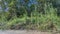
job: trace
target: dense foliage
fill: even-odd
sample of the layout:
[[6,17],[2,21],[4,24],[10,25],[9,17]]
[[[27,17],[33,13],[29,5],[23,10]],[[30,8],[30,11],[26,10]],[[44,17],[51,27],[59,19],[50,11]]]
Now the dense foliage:
[[33,29],[38,30],[56,30],[60,28],[60,0],[0,0],[0,29],[30,29],[35,30]]

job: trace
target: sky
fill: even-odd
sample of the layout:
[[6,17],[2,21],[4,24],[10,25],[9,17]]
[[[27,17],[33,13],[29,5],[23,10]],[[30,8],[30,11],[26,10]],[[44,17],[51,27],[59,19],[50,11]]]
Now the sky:
[[0,1],[1,1],[2,0],[0,0]]

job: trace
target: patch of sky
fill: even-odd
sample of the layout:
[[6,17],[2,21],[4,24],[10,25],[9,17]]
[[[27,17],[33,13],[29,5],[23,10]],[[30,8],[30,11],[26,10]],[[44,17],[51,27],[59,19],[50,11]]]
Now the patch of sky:
[[9,8],[7,7],[3,10],[6,12],[8,12]]
[[0,1],[1,1],[2,0],[0,0]]
[[29,5],[28,3],[29,8],[32,4],[37,4],[37,1],[35,0],[30,0]]

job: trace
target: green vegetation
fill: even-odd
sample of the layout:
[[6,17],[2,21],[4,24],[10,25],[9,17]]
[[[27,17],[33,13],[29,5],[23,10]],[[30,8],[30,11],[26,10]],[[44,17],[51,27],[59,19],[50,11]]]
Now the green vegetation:
[[[17,29],[18,30],[18,29],[44,30],[47,31],[47,30],[57,30],[60,29],[60,13],[59,13],[60,11],[59,10],[60,7],[56,5],[54,6],[53,2],[56,2],[56,1],[52,1],[53,0],[47,1],[47,0],[38,0],[38,1],[36,0],[37,4],[31,4],[31,6],[28,6],[29,3],[30,1],[28,0],[25,1],[25,0],[23,0],[24,2],[23,3],[21,2],[22,0],[18,0],[18,1],[17,0],[1,0],[0,3],[2,9],[0,10],[0,29]],[[8,8],[8,10],[5,9]],[[19,2],[20,1],[20,2]],[[32,2],[33,3],[33,2]],[[5,3],[6,3],[6,4]],[[58,7],[59,7],[59,8]]]

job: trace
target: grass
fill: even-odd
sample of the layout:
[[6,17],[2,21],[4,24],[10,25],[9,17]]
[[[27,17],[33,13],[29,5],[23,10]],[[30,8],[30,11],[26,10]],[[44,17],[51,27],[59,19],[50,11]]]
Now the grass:
[[[36,16],[31,15],[31,17],[26,17],[28,18],[24,17],[20,18],[15,18],[8,21],[3,20],[1,21],[0,22],[3,22],[1,23],[5,25],[1,25],[6,27],[6,29],[9,29],[12,25],[16,26],[18,23],[19,27],[21,25],[24,25],[20,27],[26,26],[24,27],[27,29],[35,29],[44,30],[46,28],[44,27],[49,27],[51,25],[48,26],[49,23],[54,23],[56,27],[57,26],[59,29],[60,27],[59,28],[60,24],[60,17],[59,17],[55,15],[52,15],[48,14],[50,15],[46,15],[40,14],[42,15]],[[5,21],[5,24],[4,23]],[[47,24],[47,25],[46,26],[46,24]],[[3,27],[1,27],[1,28],[2,28]]]
[[51,27],[50,27],[53,22],[54,27],[53,25],[54,28],[56,27],[56,29],[60,29],[60,17],[57,16],[56,9],[55,9],[51,7],[51,9],[49,6],[49,12],[48,9],[47,11],[45,7],[45,14],[39,13],[36,11],[31,13],[31,17],[28,17],[27,14],[25,14],[21,17],[19,18],[15,16],[13,17],[8,21],[7,22],[6,18],[8,15],[8,14],[7,12],[7,16],[3,15],[0,15],[1,19],[0,17],[0,25],[1,23],[0,28],[1,29],[26,29],[39,30],[46,30],[44,31],[48,30],[52,30],[53,28]]

